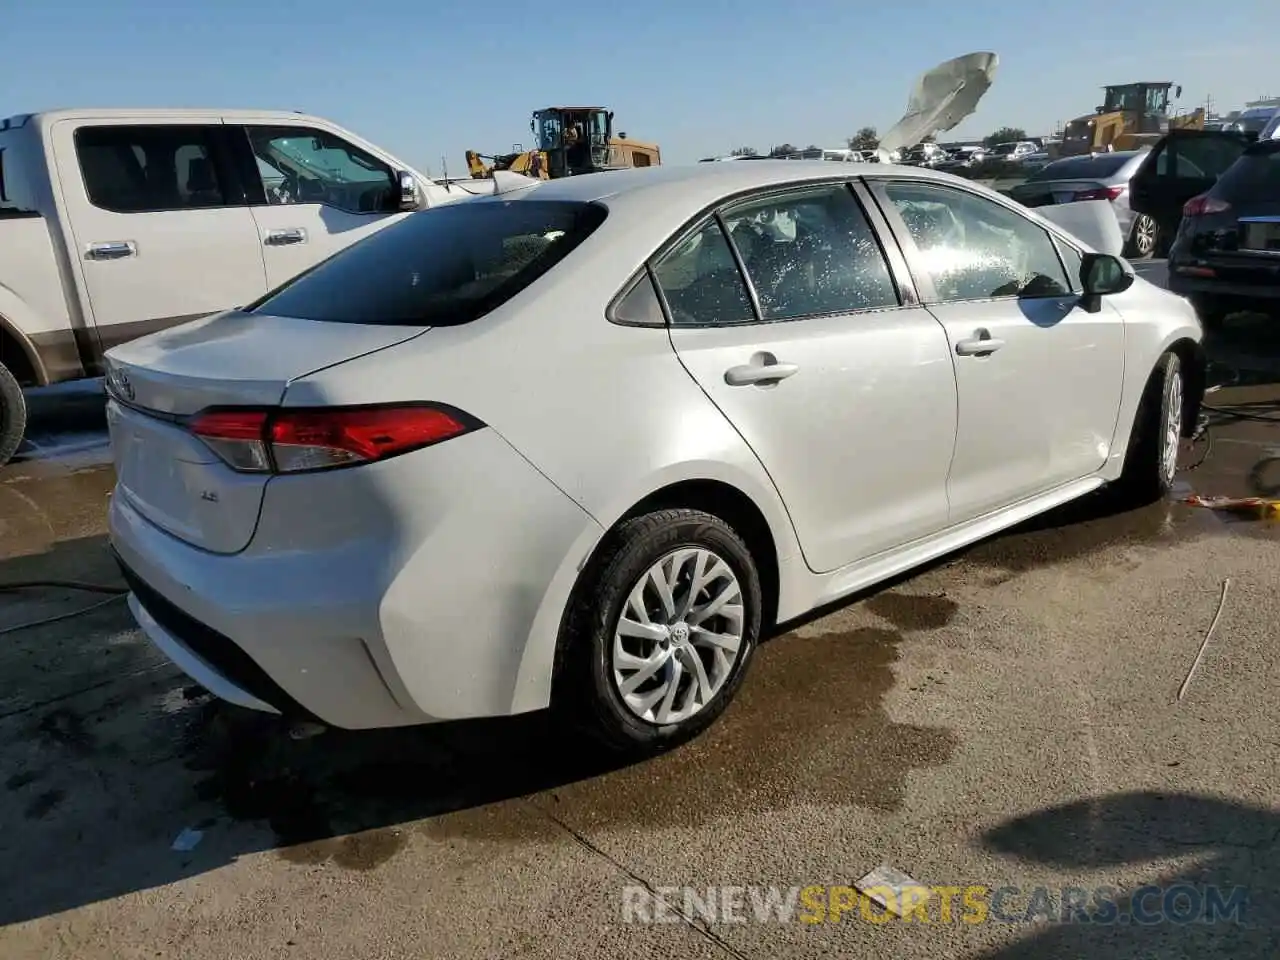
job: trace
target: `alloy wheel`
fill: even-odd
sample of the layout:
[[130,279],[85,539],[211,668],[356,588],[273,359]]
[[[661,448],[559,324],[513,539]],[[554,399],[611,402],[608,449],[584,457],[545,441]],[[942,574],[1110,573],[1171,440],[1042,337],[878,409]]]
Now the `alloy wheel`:
[[1162,477],[1166,485],[1171,485],[1175,477],[1183,422],[1183,392],[1182,377],[1177,372],[1171,376],[1167,390],[1161,449],[1161,465]]
[[726,561],[709,549],[689,547],[673,551],[655,562],[630,590],[615,629],[611,665],[616,689],[632,714],[646,722],[663,726],[684,721],[706,708],[721,691],[739,661],[743,645],[745,610],[740,580]]
[[1149,256],[1154,252],[1157,236],[1157,229],[1155,220],[1148,215],[1140,215],[1135,223],[1133,235],[1133,243],[1136,254],[1141,257]]

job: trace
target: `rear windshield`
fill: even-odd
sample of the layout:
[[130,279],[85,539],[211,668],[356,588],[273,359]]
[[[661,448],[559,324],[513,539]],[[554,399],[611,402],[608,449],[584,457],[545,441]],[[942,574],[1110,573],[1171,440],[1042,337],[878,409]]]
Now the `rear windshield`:
[[417,213],[362,240],[272,292],[248,308],[249,312],[324,321],[378,325],[460,325],[485,315],[534,282],[592,233],[606,218],[606,208],[594,203],[524,200],[505,201],[463,200],[431,210]]
[[1027,181],[1096,179],[1107,178],[1119,172],[1132,158],[1132,154],[1117,154],[1113,153],[1094,156],[1077,157],[1052,162],[1029,176]]
[[1280,198],[1280,141],[1271,140],[1257,143],[1249,147],[1222,175],[1213,189],[1213,196],[1229,201],[1239,202]]

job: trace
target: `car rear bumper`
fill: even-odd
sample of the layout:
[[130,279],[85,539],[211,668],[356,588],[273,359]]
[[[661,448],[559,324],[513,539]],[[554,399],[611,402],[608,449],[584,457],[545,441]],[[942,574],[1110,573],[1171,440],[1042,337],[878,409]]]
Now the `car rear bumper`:
[[1231,278],[1230,274],[1207,276],[1200,272],[1203,268],[1177,264],[1170,261],[1168,286],[1171,292],[1184,296],[1211,296],[1253,301],[1267,301],[1280,300],[1280,279],[1274,282],[1243,281]]
[[109,512],[110,537],[132,592],[129,605],[150,640],[193,679],[229,702],[352,730],[515,713],[545,705],[550,695],[552,649],[528,656],[533,623],[547,605],[562,611],[567,577],[581,559],[570,554],[598,537],[599,525],[490,429],[425,450],[352,470],[273,479],[268,486],[255,539],[242,554],[220,556],[185,543],[149,521],[124,497],[113,496]]

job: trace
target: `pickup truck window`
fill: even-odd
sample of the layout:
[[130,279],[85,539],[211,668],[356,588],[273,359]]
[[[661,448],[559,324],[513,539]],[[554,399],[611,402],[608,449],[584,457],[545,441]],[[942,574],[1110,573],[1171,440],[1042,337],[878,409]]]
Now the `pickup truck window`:
[[576,202],[527,200],[500,202],[470,199],[406,218],[358,242],[297,277],[247,308],[248,312],[332,322],[378,325],[458,325],[468,323],[497,308],[550,270],[583,241],[604,221],[607,212],[602,205]]
[[394,209],[395,179],[389,167],[368,153],[328,132],[302,127],[271,127],[249,126],[248,133],[267,204],[321,203],[350,213],[384,213]]
[[210,128],[203,126],[123,126],[82,126],[75,134],[76,151],[88,196],[94,206],[114,212],[137,213],[228,206],[229,202],[226,187],[214,161]]

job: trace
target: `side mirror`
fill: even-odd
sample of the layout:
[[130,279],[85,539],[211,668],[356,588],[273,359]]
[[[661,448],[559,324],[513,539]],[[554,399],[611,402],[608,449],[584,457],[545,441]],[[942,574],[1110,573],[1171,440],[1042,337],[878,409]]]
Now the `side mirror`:
[[422,199],[420,187],[415,176],[407,171],[398,172],[399,192],[398,210],[403,211],[415,211],[421,208]]
[[1103,296],[1121,293],[1129,289],[1135,281],[1135,275],[1130,267],[1120,258],[1109,254],[1095,253],[1088,253],[1083,256],[1080,271],[1080,279],[1083,291],[1082,302],[1085,310],[1092,313],[1098,312],[1101,306],[1100,301]]

